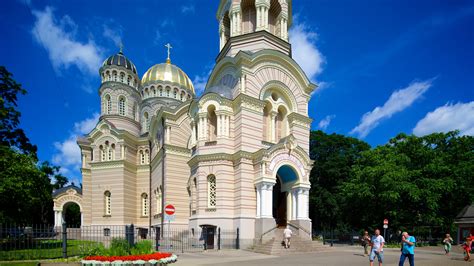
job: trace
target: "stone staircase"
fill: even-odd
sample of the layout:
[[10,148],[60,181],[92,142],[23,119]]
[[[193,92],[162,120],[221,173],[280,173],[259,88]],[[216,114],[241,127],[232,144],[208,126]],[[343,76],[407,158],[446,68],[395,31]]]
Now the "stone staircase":
[[274,237],[262,243],[254,245],[250,250],[257,253],[261,253],[271,255],[280,255],[297,253],[312,252],[324,251],[330,248],[323,245],[322,242],[316,241],[312,241],[308,239],[303,239],[297,235],[293,235],[291,239],[290,248],[286,249],[282,244],[283,236],[283,228],[278,228],[274,230]]

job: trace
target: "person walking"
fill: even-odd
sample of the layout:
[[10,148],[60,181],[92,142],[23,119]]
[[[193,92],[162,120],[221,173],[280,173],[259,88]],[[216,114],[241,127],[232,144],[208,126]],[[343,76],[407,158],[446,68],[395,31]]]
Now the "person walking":
[[465,242],[462,246],[462,247],[464,250],[465,255],[464,260],[470,262],[471,260],[471,255],[472,241],[472,237],[467,237]]
[[416,242],[416,241],[415,237],[411,236],[406,232],[402,232],[402,246],[400,260],[399,262],[399,266],[403,266],[406,259],[407,258],[408,258],[410,266],[414,266],[414,250]]
[[452,238],[451,239],[450,234],[446,234],[444,240],[443,238],[443,242],[445,253],[445,255],[449,256],[450,254],[451,249],[452,245],[453,241],[454,242]]
[[375,257],[377,257],[379,265],[380,266],[382,266],[383,260],[383,247],[385,242],[384,237],[380,235],[380,231],[381,230],[377,229],[375,230],[375,234],[371,239],[371,250],[369,258],[370,264],[370,266],[373,266],[373,264]]
[[293,234],[291,230],[288,225],[287,225],[285,229],[284,230],[283,234],[284,240],[285,248],[290,248],[290,243],[292,234]]
[[370,237],[368,231],[364,231],[364,235],[362,237],[361,242],[362,240],[362,245],[364,248],[364,256],[368,256],[369,255],[370,245]]

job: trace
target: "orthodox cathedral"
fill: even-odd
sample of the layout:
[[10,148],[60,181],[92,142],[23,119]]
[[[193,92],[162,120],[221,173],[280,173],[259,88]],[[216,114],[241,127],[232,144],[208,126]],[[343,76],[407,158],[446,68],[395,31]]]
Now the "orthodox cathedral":
[[121,225],[132,224],[146,228],[162,226],[165,220],[164,207],[171,203],[175,208],[175,215],[171,224],[196,229],[204,227],[231,230],[242,227],[240,239],[257,239],[273,228],[291,224],[309,238],[311,234],[311,222],[308,216],[311,162],[309,155],[309,137],[311,120],[308,116],[308,102],[316,85],[311,83],[301,68],[292,58],[291,46],[288,39],[288,30],[292,25],[291,0],[221,0],[216,15],[219,25],[220,50],[203,94],[197,98],[192,82],[186,73],[171,61],[169,55],[165,62],[152,66],[141,76],[132,61],[121,51],[105,60],[100,70],[101,83],[99,89],[101,112],[100,120],[91,132],[78,140],[82,156],[82,194],[69,190],[69,196],[55,201],[56,218],[60,217],[63,205],[76,197],[82,211],[82,226],[97,225]]

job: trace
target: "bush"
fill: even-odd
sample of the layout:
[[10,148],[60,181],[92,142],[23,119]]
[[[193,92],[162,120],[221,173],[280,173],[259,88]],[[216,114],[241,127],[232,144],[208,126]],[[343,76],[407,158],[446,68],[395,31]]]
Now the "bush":
[[131,250],[131,255],[138,255],[147,254],[151,254],[154,252],[153,245],[152,241],[148,240],[144,240],[136,243],[134,247]]
[[109,255],[113,256],[117,256],[130,255],[131,248],[130,245],[126,239],[122,238],[113,238],[111,244],[111,245],[108,251]]

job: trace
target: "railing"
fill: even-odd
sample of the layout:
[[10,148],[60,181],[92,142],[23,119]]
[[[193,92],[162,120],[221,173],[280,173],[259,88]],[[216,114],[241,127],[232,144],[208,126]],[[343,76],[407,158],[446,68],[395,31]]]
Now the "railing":
[[142,227],[131,225],[101,226],[84,226],[76,228],[69,228],[65,225],[58,227],[44,225],[34,226],[21,226],[0,224],[0,260],[43,259],[90,255],[99,249],[110,248],[116,238],[125,240],[132,246],[141,241],[150,241],[155,250],[175,253],[198,252],[207,249],[239,249],[241,243],[239,230],[224,230],[214,227],[208,227],[192,229],[186,226],[178,226],[165,224],[163,230],[159,227]]

